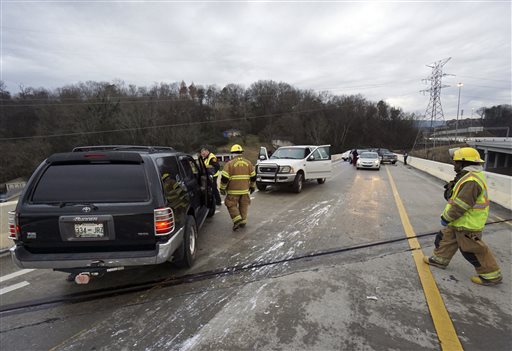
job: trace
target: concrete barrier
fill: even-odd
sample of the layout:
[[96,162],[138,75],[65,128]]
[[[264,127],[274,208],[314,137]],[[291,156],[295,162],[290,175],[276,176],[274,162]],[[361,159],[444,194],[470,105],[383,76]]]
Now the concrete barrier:
[[8,212],[14,210],[17,204],[17,199],[12,201],[0,203],[0,251],[3,251],[8,248],[13,244],[12,240],[8,238],[9,233],[8,218]]
[[[485,172],[490,200],[508,209],[512,209],[512,177],[510,176],[503,175],[490,172]],[[454,165],[409,156],[407,160],[408,165],[421,170],[445,181],[449,181],[453,179],[455,175],[453,168]],[[399,162],[403,162],[403,155],[397,154]]]

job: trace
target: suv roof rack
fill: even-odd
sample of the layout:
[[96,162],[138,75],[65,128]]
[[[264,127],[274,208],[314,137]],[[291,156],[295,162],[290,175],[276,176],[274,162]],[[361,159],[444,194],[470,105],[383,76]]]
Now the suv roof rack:
[[166,152],[172,152],[176,151],[173,147],[159,146],[149,146],[127,145],[100,145],[98,146],[85,146],[77,147],[73,148],[72,152],[79,152],[102,151],[144,151],[149,153]]

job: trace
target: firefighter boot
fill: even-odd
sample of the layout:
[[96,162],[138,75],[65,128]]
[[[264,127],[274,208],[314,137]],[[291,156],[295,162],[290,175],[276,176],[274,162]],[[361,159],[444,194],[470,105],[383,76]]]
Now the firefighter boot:
[[502,283],[502,276],[500,271],[499,270],[494,272],[488,273],[483,273],[476,276],[471,276],[471,281],[476,284],[487,286],[491,286],[496,285]]
[[425,263],[429,265],[437,267],[445,270],[448,265],[448,263],[444,263],[443,260],[444,262],[443,258],[439,257],[433,255],[433,256],[428,257],[426,256],[423,257],[424,264]]
[[240,218],[240,220],[235,221],[233,225],[233,229],[231,230],[236,231],[240,228],[246,225],[241,222],[243,222]]

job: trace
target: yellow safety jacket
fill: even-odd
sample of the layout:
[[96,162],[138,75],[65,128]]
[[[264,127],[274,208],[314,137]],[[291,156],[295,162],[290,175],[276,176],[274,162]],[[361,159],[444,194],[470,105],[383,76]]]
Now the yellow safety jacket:
[[[484,228],[489,212],[489,200],[485,177],[483,171],[470,171],[460,179],[454,186],[452,196],[450,197],[442,215],[449,223],[448,226],[466,229],[470,231],[480,231]],[[476,182],[481,190],[473,206],[469,205],[458,196],[463,184],[471,181]],[[462,216],[455,218],[451,218],[449,213],[452,206],[457,206],[465,211]]]
[[221,174],[221,181],[220,190],[226,190],[228,195],[244,195],[250,193],[250,188],[255,188],[256,174],[253,164],[248,160],[240,156],[237,156],[226,164]]
[[[212,153],[210,152],[206,160],[204,160],[204,165],[205,163],[206,168],[211,168],[214,166],[210,165],[210,164],[213,159],[215,163],[217,160],[216,156]],[[214,175],[213,173],[213,177],[218,177],[220,172],[220,169],[216,171]]]

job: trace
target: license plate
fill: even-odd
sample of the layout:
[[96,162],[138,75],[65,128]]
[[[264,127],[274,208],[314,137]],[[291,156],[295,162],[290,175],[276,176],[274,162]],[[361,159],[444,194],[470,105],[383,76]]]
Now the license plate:
[[76,237],[81,238],[96,238],[103,237],[104,235],[104,227],[102,223],[82,223],[78,224],[74,224],[75,234]]

